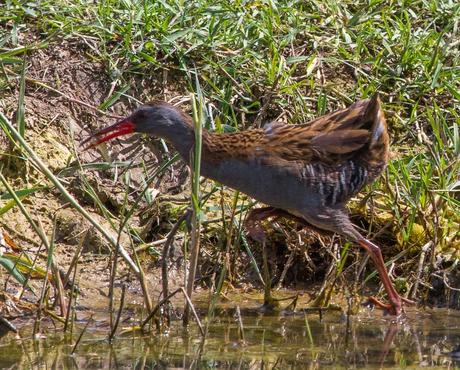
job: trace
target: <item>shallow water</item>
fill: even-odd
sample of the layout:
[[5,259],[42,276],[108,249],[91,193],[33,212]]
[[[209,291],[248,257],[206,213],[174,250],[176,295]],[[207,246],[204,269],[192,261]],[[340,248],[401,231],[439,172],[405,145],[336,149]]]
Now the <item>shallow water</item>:
[[460,311],[432,310],[427,311],[413,310],[397,322],[376,312],[366,311],[348,321],[339,312],[324,312],[320,320],[318,313],[308,313],[307,318],[311,334],[310,340],[304,313],[288,314],[263,314],[258,310],[250,309],[242,310],[244,340],[240,339],[237,321],[232,308],[225,308],[218,311],[204,344],[195,323],[187,333],[182,329],[180,321],[174,321],[169,335],[160,335],[154,331],[147,335],[129,333],[118,335],[111,345],[105,339],[109,331],[104,323],[99,329],[96,324],[86,331],[74,354],[70,354],[83,325],[79,326],[72,340],[62,334],[62,329],[48,329],[45,338],[32,340],[29,327],[24,327],[17,336],[11,333],[0,339],[0,368],[159,368],[258,368],[311,368],[419,368],[424,367],[455,368],[460,367],[460,346]]

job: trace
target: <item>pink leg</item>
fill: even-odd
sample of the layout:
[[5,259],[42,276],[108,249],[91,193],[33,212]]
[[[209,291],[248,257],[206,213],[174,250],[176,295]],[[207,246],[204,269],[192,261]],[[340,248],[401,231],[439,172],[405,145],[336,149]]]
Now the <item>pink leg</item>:
[[[387,272],[381,252],[380,248],[354,231],[350,233],[342,233],[354,239],[368,252],[376,267],[389,299],[390,304],[384,304],[372,296],[369,300],[377,306],[386,310],[391,314],[398,315],[401,313],[402,303],[411,304],[415,304],[414,302],[400,296],[395,289]],[[303,225],[315,230],[332,230],[329,228],[321,228],[321,225],[315,226],[303,219],[293,215],[284,210],[272,207],[266,207],[262,208],[252,209],[246,219],[245,224],[249,236],[260,243],[266,242],[264,228],[260,225],[260,221],[272,217],[284,217],[293,219]],[[336,231],[342,231],[339,227]]]
[[386,269],[381,251],[379,247],[366,239],[363,238],[358,240],[358,242],[369,254],[375,264],[388,297],[390,304],[385,304],[372,297],[370,301],[375,304],[381,308],[386,309],[390,314],[395,315],[399,315],[401,312],[402,303],[413,304],[415,303],[400,296],[396,291],[390,279]]

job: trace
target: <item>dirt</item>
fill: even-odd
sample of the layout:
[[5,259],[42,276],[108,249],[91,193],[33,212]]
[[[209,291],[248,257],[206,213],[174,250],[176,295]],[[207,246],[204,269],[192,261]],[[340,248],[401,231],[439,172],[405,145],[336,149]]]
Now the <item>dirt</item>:
[[[112,123],[116,119],[99,114],[76,100],[98,107],[109,95],[112,87],[105,66],[88,58],[86,54],[87,45],[64,40],[52,44],[47,48],[34,51],[28,59],[25,101],[26,121],[26,140],[54,174],[58,175],[71,192],[95,220],[117,240],[117,233],[114,229],[125,204],[125,185],[116,178],[122,178],[127,170],[123,167],[113,169],[84,171],[83,177],[78,165],[110,160],[134,162],[129,170],[130,186],[127,206],[131,205],[139,194],[145,180],[145,171],[149,171],[163,160],[158,144],[132,137],[118,141],[101,151],[93,150],[83,151],[79,143],[96,129]],[[50,186],[23,199],[24,204],[37,224],[41,224],[46,234],[51,235],[54,219],[56,223],[55,248],[54,259],[63,272],[67,270],[83,235],[87,232],[77,274],[77,280],[81,294],[79,304],[92,310],[107,306],[110,275],[110,247],[107,241],[75,210],[68,203],[40,172],[16,156],[5,156],[6,152],[20,155],[19,150],[13,150],[4,132],[0,130],[0,154],[2,158],[2,173],[15,190],[40,186]],[[40,240],[18,207],[14,207],[1,217],[0,231],[9,236],[19,248],[33,258],[39,249],[43,252]],[[158,213],[157,204],[140,203],[140,210],[132,218],[129,226],[137,229],[147,242],[164,237],[171,226]],[[175,193],[181,192],[186,173],[184,165],[179,163],[152,184],[151,195],[173,189]],[[143,252],[140,257],[146,273],[152,297],[157,298],[160,294],[160,270],[156,259]],[[124,263],[119,263],[116,286],[128,283],[128,301],[141,303],[142,296],[139,284]],[[17,81],[0,95],[0,110],[14,123],[19,89]],[[110,111],[113,116],[127,115],[136,104],[122,98]],[[172,287],[183,281],[182,269],[171,267]],[[110,211],[111,215],[103,214],[91,194],[93,190],[102,204]],[[131,246],[130,237],[123,231],[120,239],[121,245]],[[5,291],[13,295],[19,286],[10,280]],[[4,282],[8,277],[3,268],[0,272],[0,283]],[[144,96],[154,96],[159,92],[143,89]],[[31,281],[31,286],[40,291],[41,281]],[[37,264],[43,267],[46,262],[42,254]],[[33,295],[26,294],[25,299],[36,301]],[[146,169],[139,163],[149,163]],[[12,75],[20,71],[10,71]]]

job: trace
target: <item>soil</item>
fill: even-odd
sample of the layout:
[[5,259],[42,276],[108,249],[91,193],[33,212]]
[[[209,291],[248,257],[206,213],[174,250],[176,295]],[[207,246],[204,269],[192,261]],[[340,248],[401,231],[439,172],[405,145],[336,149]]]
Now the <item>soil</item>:
[[[80,142],[96,129],[113,123],[115,119],[100,114],[75,101],[82,101],[97,108],[109,95],[112,87],[104,65],[88,58],[85,52],[88,46],[63,40],[43,49],[34,51],[30,56],[26,74],[27,82],[25,98],[26,130],[26,140],[53,173],[58,175],[72,194],[79,201],[95,220],[117,240],[116,226],[124,204],[125,184],[115,178],[123,178],[126,171],[124,167],[103,170],[85,170],[83,177],[78,165],[102,162],[108,160],[131,161],[128,206],[137,198],[145,180],[145,174],[163,160],[159,144],[140,139],[135,136],[120,140],[101,150],[82,150]],[[78,266],[77,281],[81,295],[79,302],[80,306],[97,310],[108,305],[108,290],[110,279],[109,244],[51,185],[42,174],[26,162],[14,156],[5,156],[6,152],[20,154],[19,150],[12,148],[4,132],[0,129],[0,152],[2,156],[2,173],[14,189],[50,186],[25,198],[23,202],[35,222],[42,225],[46,235],[51,236],[54,221],[56,226],[54,259],[56,263],[63,271],[67,270],[83,235],[87,232]],[[1,217],[0,232],[10,237],[21,250],[33,258],[40,250],[44,252],[40,240],[18,207],[14,207]],[[142,200],[139,211],[131,218],[130,227],[137,229],[146,242],[163,238],[170,228],[168,214],[160,215],[158,204],[148,204]],[[187,174],[184,164],[176,164],[151,186],[151,194],[176,194],[182,190]],[[124,283],[128,284],[127,301],[142,303],[142,294],[139,284],[124,263],[119,263],[116,286]],[[140,257],[144,266],[152,297],[157,298],[160,294],[160,272],[157,260],[144,252]],[[0,96],[0,109],[14,123],[20,84],[12,83]],[[111,116],[120,116],[129,114],[135,104],[131,104],[129,98],[118,101],[111,110]],[[183,281],[183,268],[172,265],[170,273],[172,289]],[[0,284],[8,280],[5,292],[12,294],[19,288],[2,269],[0,273]],[[103,215],[90,193],[88,184],[95,191],[102,204],[111,212],[112,216]],[[120,240],[122,245],[129,246],[131,242],[127,234],[122,232]],[[31,281],[31,287],[40,292],[41,281]],[[33,81],[38,81],[58,90],[59,94]],[[38,265],[45,267],[46,261],[42,256],[38,261]],[[153,96],[159,93],[153,89],[143,94]],[[27,293],[25,299],[36,302],[32,294]],[[140,163],[149,163],[146,169]]]

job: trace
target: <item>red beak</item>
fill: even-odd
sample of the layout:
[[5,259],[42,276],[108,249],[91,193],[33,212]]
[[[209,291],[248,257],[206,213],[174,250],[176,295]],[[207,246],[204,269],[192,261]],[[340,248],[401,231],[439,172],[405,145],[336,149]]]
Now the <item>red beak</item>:
[[130,120],[124,119],[120,121],[97,132],[93,134],[82,142],[81,145],[84,145],[94,139],[97,139],[89,145],[83,150],[86,150],[92,148],[102,143],[113,139],[117,137],[126,135],[135,132],[135,125]]

